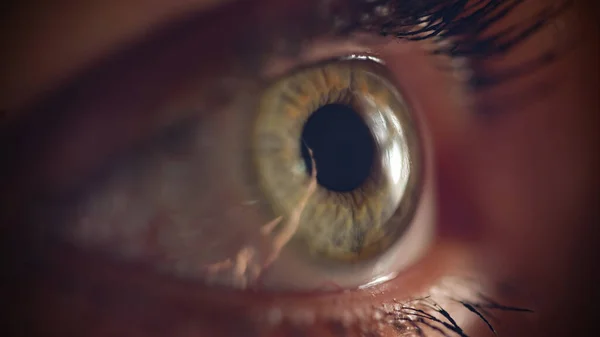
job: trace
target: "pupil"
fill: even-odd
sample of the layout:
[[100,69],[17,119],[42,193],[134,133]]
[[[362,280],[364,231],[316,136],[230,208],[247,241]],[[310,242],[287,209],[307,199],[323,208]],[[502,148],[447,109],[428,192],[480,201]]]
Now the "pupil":
[[343,192],[351,191],[359,187],[370,175],[375,151],[374,142],[370,130],[358,113],[348,106],[340,104],[328,104],[315,111],[307,120],[302,131],[301,153],[307,168],[307,175],[311,174],[313,168],[307,146],[311,148],[317,168],[317,180],[320,185],[332,191]]

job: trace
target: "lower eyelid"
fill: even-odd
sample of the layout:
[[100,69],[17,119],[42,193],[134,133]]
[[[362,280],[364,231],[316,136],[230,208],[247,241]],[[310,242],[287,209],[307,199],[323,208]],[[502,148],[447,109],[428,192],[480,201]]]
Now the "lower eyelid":
[[[386,305],[391,306],[427,293],[429,288],[448,273],[464,265],[464,260],[458,247],[439,243],[420,267],[406,271],[402,278],[369,289],[327,295],[277,294],[270,296],[199,288],[196,283],[158,276],[154,272],[128,264],[110,262],[101,257],[77,251],[65,246],[50,245],[42,257],[36,257],[40,263],[29,272],[38,274],[37,285],[30,287],[42,293],[44,301],[35,306],[59,307],[65,300],[69,303],[67,311],[55,311],[55,322],[61,322],[65,327],[76,326],[82,315],[86,315],[96,322],[111,322],[107,328],[126,329],[131,333],[140,333],[149,328],[146,322],[158,319],[169,326],[185,326],[191,330],[214,331],[216,336],[224,332],[237,336],[242,332],[255,331],[258,336],[273,336],[278,331],[304,331],[309,334],[332,325],[353,329],[360,326],[370,329],[375,326],[376,310]],[[97,332],[99,336],[104,333],[101,326]],[[42,327],[50,322],[38,322]],[[230,326],[232,321],[236,322],[235,327]],[[132,326],[130,322],[140,322]]]

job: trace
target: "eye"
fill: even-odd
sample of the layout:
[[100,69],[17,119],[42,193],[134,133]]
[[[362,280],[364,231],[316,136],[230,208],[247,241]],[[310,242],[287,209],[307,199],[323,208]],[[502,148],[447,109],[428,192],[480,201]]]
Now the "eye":
[[391,279],[420,256],[431,241],[433,232],[432,209],[421,209],[427,217],[415,217],[424,184],[423,147],[415,118],[385,65],[375,58],[346,57],[312,64],[268,81],[255,108],[249,112],[241,110],[216,111],[174,131],[140,153],[116,165],[86,191],[82,199],[69,206],[63,220],[64,236],[83,248],[99,250],[114,256],[146,264],[164,272],[226,287],[278,290],[319,290],[363,287]]
[[[474,172],[469,165],[477,154],[461,156],[466,148],[460,133],[473,127],[470,103],[489,103],[476,90],[491,90],[492,78],[503,84],[523,68],[485,67],[492,52],[505,53],[514,32],[519,41],[546,20],[508,29],[496,47],[487,37],[487,28],[519,3],[471,2],[403,5],[368,1],[326,8],[319,2],[273,3],[240,2],[178,22],[96,64],[26,111],[32,115],[8,135],[9,177],[16,177],[9,199],[21,227],[13,225],[18,249],[33,266],[31,274],[40,288],[61,288],[60,296],[40,300],[69,306],[55,321],[65,330],[92,311],[99,336],[117,324],[147,336],[157,318],[184,330],[166,334],[245,335],[333,335],[464,334],[462,319],[447,312],[457,306],[481,318],[489,326],[486,310],[528,311],[486,300],[481,293],[493,288],[494,277],[463,288],[462,280],[478,273],[475,248],[487,219],[469,199],[473,183],[457,172]],[[440,224],[436,220],[435,173],[440,178]],[[433,147],[439,162],[433,167]],[[319,55],[306,57],[305,48]]]
[[[407,252],[404,246],[396,244],[408,231],[418,202],[422,179],[421,149],[416,125],[402,97],[393,83],[385,66],[370,60],[349,60],[333,61],[304,69],[278,80],[267,89],[261,101],[254,131],[253,158],[257,165],[259,185],[273,212],[272,218],[283,217],[284,225],[280,229],[281,235],[290,235],[290,247],[302,257],[292,269],[287,261],[281,273],[301,287],[303,282],[313,287],[321,284],[333,284],[344,287],[360,286],[376,279],[387,279],[404,265],[413,261],[418,252]],[[425,246],[430,238],[427,231],[420,231],[422,237],[412,238]],[[416,226],[428,227],[432,224],[421,223]],[[313,173],[318,183],[313,187]]]

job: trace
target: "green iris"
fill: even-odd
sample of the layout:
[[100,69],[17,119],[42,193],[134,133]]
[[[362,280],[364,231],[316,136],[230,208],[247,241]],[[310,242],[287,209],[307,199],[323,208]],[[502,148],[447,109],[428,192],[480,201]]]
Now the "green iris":
[[401,236],[410,223],[417,203],[422,182],[422,163],[420,141],[415,123],[385,66],[375,61],[362,59],[348,59],[328,62],[306,68],[275,81],[265,92],[262,98],[254,126],[253,155],[261,191],[272,206],[273,215],[288,218],[297,207],[309,185],[313,168],[307,150],[312,149],[317,172],[318,188],[310,197],[301,214],[300,223],[293,242],[313,256],[323,259],[354,261],[372,258],[380,254]]

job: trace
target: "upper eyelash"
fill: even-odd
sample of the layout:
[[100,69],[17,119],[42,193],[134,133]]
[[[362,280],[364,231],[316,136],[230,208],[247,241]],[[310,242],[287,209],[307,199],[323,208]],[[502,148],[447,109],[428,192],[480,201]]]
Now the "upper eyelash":
[[[524,0],[427,0],[423,1],[389,0],[381,0],[367,1],[363,0],[355,5],[359,10],[354,25],[347,27],[348,31],[361,30],[380,35],[415,41],[430,40],[438,42],[431,52],[438,55],[447,55],[453,58],[467,57],[471,64],[482,61],[491,56],[506,54],[545,27],[572,4],[572,0],[559,0],[545,6],[526,22],[522,22],[510,26],[497,33],[483,36],[494,25],[514,11]],[[490,73],[483,71],[475,71],[469,80],[471,88],[481,89],[520,76],[525,73],[534,71],[551,62],[564,50],[566,46],[555,46],[557,47],[541,52],[538,57],[524,62],[520,65]]]

